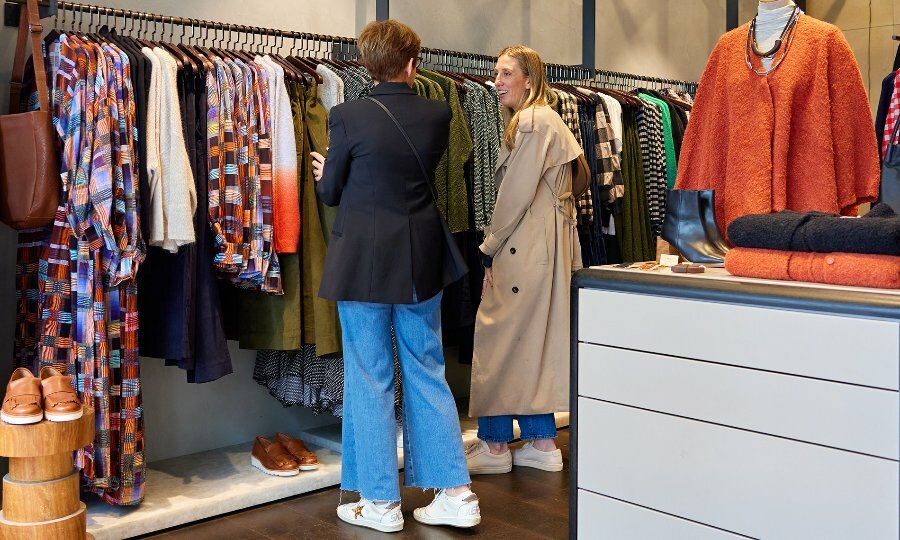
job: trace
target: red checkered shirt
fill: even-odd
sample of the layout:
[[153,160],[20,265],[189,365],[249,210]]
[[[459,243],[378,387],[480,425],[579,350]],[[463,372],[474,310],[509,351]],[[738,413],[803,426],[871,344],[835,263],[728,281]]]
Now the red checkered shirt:
[[892,136],[895,125],[900,118],[900,70],[898,70],[898,75],[895,79],[894,86],[886,120],[882,141],[881,156],[885,155]]

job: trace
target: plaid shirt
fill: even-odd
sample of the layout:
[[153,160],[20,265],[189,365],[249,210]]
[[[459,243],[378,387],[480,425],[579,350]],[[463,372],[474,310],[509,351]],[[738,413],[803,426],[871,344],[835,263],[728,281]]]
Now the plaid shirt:
[[[138,319],[134,276],[144,255],[138,215],[139,195],[134,171],[135,112],[127,56],[111,44],[102,46],[82,38],[62,35],[50,49],[53,121],[62,143],[61,168],[62,199],[46,243],[42,242],[35,295],[30,290],[20,291],[25,309],[37,309],[41,315],[33,327],[40,363],[64,369],[73,376],[82,401],[95,407],[95,443],[76,452],[76,462],[89,489],[111,504],[132,505],[142,501],[144,476],[143,431],[137,341]],[[20,287],[29,286],[26,274],[35,264],[27,259],[35,254],[41,231],[26,231],[20,239]],[[30,347],[30,336],[22,336],[16,343]],[[19,331],[29,331],[27,324]]]
[[[598,166],[598,180],[603,188],[602,202],[610,204],[624,197],[624,179],[621,172],[621,161],[620,154],[616,152],[614,147],[615,135],[612,125],[610,113],[603,99],[597,99],[596,122],[598,140],[596,147]],[[584,89],[585,92],[593,92],[592,90]]]
[[105,50],[114,58],[116,67],[111,80],[115,82],[115,90],[116,102],[114,122],[118,127],[114,143],[115,152],[114,171],[114,195],[117,202],[115,206],[111,223],[119,254],[118,265],[109,272],[111,284],[116,285],[135,278],[139,267],[145,256],[145,251],[140,226],[138,181],[136,172],[139,166],[134,148],[139,135],[136,123],[136,106],[131,78],[131,68],[127,55],[113,45],[106,45]]
[[[561,112],[561,117],[566,125],[573,133],[579,145],[584,148],[583,138],[580,126],[579,119],[578,105],[574,97],[567,93],[559,90],[554,90],[559,99]],[[585,193],[580,196],[576,202],[578,209],[578,219],[580,225],[593,222],[594,210],[590,186]]]
[[894,128],[897,121],[900,120],[900,76],[895,78],[893,92],[889,103],[889,107],[886,119],[884,131],[882,135],[881,151],[881,155],[884,156],[890,143]]
[[266,72],[256,64],[215,58],[216,75],[207,74],[208,135],[207,139],[209,206],[209,217],[217,248],[214,263],[220,275],[239,288],[260,290],[282,295],[279,261],[274,249],[273,187],[271,125],[271,96]]
[[637,118],[638,130],[650,218],[651,230],[657,235],[661,234],[662,227],[665,217],[667,160],[663,136],[663,125],[662,114],[659,105],[649,100],[644,100],[646,104],[638,111]]
[[251,287],[278,294],[282,294],[279,263],[274,248],[274,238],[272,150],[270,108],[271,102],[270,91],[266,71],[254,63],[248,66],[252,76],[248,81],[250,92],[249,96],[251,121],[253,136],[250,183],[252,190],[249,200],[254,201],[249,235],[251,246],[251,254],[243,277]]
[[214,58],[215,76],[211,70],[207,75],[208,135],[209,215],[210,223],[214,234],[217,252],[214,259],[214,264],[220,273],[228,274],[237,272],[242,264],[243,224],[244,202],[238,167],[238,134],[235,129],[234,112],[234,84],[229,67],[220,58]]

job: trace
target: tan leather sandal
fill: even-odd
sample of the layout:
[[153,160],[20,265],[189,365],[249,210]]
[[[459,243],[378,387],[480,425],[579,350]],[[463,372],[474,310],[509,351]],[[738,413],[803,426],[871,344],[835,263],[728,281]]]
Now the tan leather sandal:
[[280,442],[267,440],[263,437],[259,436],[255,440],[251,455],[251,465],[270,475],[277,476],[294,476],[299,474],[299,463]]
[[46,419],[53,422],[63,422],[77,420],[83,416],[83,407],[75,390],[72,385],[70,376],[60,374],[55,368],[47,366],[41,369],[41,384],[43,395],[43,406]]
[[282,444],[299,463],[299,471],[309,471],[318,469],[319,463],[315,453],[307,449],[303,441],[290,436],[281,432],[276,434],[276,440]]
[[44,419],[44,412],[41,405],[41,382],[26,368],[18,368],[13,373],[9,381],[0,413],[0,418],[4,422],[17,425],[34,424]]

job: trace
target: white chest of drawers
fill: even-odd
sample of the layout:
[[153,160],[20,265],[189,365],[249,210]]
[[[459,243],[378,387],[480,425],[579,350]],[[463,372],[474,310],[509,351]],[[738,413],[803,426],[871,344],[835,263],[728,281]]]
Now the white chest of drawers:
[[721,538],[897,540],[900,530],[900,294],[720,278],[667,275],[608,269],[590,269],[579,272],[573,282],[571,536],[583,539],[717,539]]

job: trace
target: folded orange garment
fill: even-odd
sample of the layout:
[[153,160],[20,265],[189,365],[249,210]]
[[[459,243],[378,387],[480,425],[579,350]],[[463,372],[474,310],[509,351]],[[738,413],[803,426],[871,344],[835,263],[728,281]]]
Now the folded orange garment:
[[812,282],[839,285],[892,289],[900,288],[900,256],[842,253],[819,253],[797,252],[744,248],[734,248],[728,251],[725,261],[725,269],[735,276],[770,279]]

